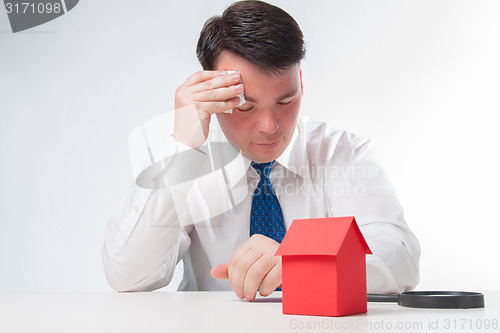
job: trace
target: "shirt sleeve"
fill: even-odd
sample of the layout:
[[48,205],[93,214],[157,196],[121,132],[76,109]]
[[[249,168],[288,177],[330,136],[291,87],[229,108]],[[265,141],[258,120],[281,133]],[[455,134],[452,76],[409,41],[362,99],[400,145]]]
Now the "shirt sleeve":
[[370,141],[362,138],[346,134],[340,144],[341,148],[333,156],[332,161],[336,168],[327,168],[332,175],[326,177],[327,192],[330,196],[331,209],[334,216],[354,216],[373,254],[367,256],[367,288],[369,293],[396,293],[412,289],[416,286],[419,280],[419,269],[420,247],[418,241],[405,220],[403,210],[397,198],[394,188],[380,166],[374,159]]
[[[171,281],[176,265],[189,249],[190,243],[189,233],[193,225],[188,223],[186,202],[182,200],[175,201],[165,175],[165,170],[178,177],[178,163],[164,164],[169,157],[190,149],[172,139],[173,112],[168,112],[150,120],[135,129],[129,136],[129,149],[131,164],[135,182],[127,189],[109,221],[102,250],[102,255],[105,273],[110,286],[117,291],[148,291],[163,287]],[[184,218],[184,223],[180,222]]]
[[179,224],[169,191],[164,189],[158,190],[144,189],[133,184],[123,196],[108,224],[102,254],[105,273],[110,286],[117,291],[148,291],[157,289],[165,286],[171,281],[176,265],[189,249],[190,243],[189,233],[190,229]]

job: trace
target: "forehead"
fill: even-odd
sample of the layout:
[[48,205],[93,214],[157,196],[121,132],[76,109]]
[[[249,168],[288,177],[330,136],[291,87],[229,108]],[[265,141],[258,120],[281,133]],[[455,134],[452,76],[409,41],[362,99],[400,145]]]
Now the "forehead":
[[285,70],[281,70],[277,73],[271,72],[263,72],[260,68],[241,57],[230,52],[224,51],[219,56],[216,67],[216,70],[232,70],[240,72],[245,89],[245,94],[264,94],[268,95],[272,93],[277,94],[282,94],[297,91],[300,87],[300,64],[297,64]]

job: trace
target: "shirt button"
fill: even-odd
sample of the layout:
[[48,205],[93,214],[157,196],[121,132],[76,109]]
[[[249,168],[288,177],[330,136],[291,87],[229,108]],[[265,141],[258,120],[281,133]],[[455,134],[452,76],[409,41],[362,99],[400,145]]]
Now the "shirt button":
[[137,213],[139,209],[138,205],[135,205],[134,207],[134,211]]

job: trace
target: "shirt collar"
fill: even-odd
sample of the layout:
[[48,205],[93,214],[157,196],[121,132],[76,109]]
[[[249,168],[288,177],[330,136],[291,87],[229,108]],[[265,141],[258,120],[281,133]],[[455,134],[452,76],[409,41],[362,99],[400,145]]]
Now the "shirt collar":
[[305,177],[309,174],[306,151],[305,148],[305,140],[303,128],[301,119],[299,119],[296,126],[291,140],[289,144],[285,150],[276,160],[279,164],[288,170],[300,176]]

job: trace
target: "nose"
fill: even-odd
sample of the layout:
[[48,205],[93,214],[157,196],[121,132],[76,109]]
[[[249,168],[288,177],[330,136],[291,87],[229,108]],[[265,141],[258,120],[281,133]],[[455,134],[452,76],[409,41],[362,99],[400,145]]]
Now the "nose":
[[275,133],[278,129],[279,125],[277,119],[273,113],[272,110],[268,109],[263,109],[265,110],[261,110],[257,116],[258,117],[257,122],[257,129],[261,132],[263,132],[267,134],[271,134]]

